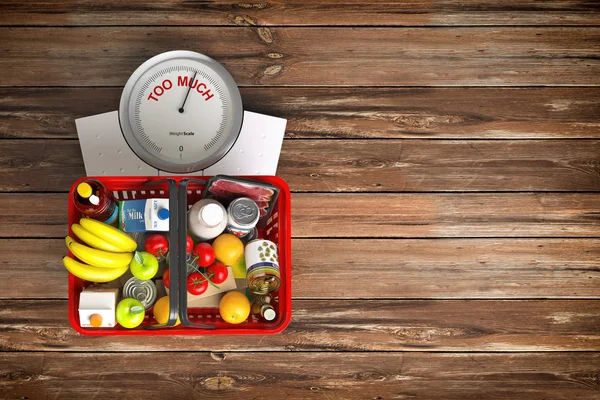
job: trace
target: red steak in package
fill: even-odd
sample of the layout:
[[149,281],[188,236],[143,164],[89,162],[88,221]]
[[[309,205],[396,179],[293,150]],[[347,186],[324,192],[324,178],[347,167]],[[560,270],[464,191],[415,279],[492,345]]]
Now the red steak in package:
[[238,178],[222,175],[217,175],[210,179],[207,184],[201,198],[212,198],[220,202],[226,207],[234,200],[241,197],[246,197],[251,199],[256,202],[260,210],[261,220],[269,216],[273,208],[279,192],[279,189],[272,185],[265,182]]

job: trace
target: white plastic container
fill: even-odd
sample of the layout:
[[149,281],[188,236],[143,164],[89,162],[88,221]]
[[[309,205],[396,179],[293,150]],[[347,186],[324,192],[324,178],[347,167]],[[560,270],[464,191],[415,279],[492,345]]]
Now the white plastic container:
[[213,239],[220,235],[226,228],[228,220],[227,212],[223,205],[217,201],[212,199],[202,199],[194,204],[188,213],[188,228],[193,236],[202,241],[205,241]]

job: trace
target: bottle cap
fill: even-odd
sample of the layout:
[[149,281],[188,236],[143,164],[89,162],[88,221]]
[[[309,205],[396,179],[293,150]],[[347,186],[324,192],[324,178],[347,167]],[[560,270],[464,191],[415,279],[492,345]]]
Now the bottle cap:
[[99,327],[102,325],[103,319],[101,315],[99,314],[92,314],[90,317],[90,324],[94,327]]
[[169,210],[165,208],[159,209],[157,215],[160,220],[167,220],[169,217]]
[[81,182],[77,187],[77,192],[81,197],[85,198],[89,198],[92,194],[92,186],[85,182]]
[[272,307],[268,306],[263,306],[262,315],[267,321],[271,321],[275,319],[276,315],[276,313],[274,309]]
[[203,206],[198,216],[200,222],[212,227],[219,225],[224,217],[224,213],[222,208],[217,204],[211,203]]
[[89,200],[91,204],[96,205],[97,205],[101,202],[100,201],[99,197],[95,195],[91,195],[88,200]]

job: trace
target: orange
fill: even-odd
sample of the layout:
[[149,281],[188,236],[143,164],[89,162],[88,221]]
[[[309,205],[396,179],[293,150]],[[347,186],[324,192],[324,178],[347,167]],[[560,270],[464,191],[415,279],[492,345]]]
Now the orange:
[[[154,306],[154,316],[156,320],[159,324],[164,324],[168,322],[169,316],[169,296],[164,296],[157,301]],[[180,320],[178,316],[176,325],[180,325]]]
[[249,300],[244,294],[236,291],[232,291],[225,294],[221,300],[219,306],[220,315],[224,321],[233,324],[238,324],[244,322],[248,317],[250,313],[251,307]]
[[227,234],[222,234],[215,239],[212,245],[215,252],[216,259],[228,266],[234,265],[240,257],[244,255],[244,246],[241,240],[237,236],[225,233]]

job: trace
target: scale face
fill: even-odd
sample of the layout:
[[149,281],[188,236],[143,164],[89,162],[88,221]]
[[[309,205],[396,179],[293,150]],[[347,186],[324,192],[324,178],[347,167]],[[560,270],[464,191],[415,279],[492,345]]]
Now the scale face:
[[188,173],[204,169],[214,164],[226,155],[236,142],[242,126],[243,110],[239,89],[230,74],[216,61],[204,55],[189,51],[170,51],[156,56],[143,63],[131,76],[124,88],[119,106],[119,121],[123,135],[128,145],[137,156],[148,164],[158,169],[174,173]]

